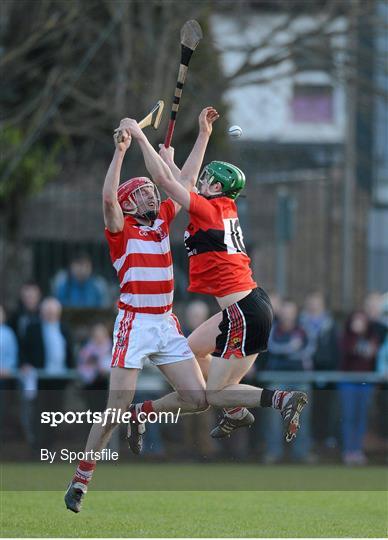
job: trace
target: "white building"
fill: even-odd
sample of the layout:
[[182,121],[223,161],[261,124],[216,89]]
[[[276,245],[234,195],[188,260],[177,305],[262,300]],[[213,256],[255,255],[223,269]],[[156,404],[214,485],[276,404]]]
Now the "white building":
[[[227,92],[225,96],[230,105],[230,122],[241,126],[244,132],[244,138],[249,140],[268,141],[283,143],[342,143],[345,135],[345,97],[343,85],[333,76],[322,68],[325,62],[322,54],[316,59],[313,54],[295,56],[299,65],[288,59],[277,64],[261,69],[255,74],[243,75],[236,80],[235,87]],[[234,19],[226,15],[213,15],[212,20],[212,30],[217,48],[222,52],[222,61],[224,72],[228,77],[236,72],[247,60],[247,53],[238,49],[261,44],[250,58],[251,63],[264,61],[271,56],[287,57],[290,44],[296,36],[304,35],[314,29],[321,21],[306,17],[297,18],[284,30],[278,29],[285,20],[286,15],[257,14],[246,20]],[[331,28],[339,28],[345,24],[345,20],[338,20],[331,24]],[[327,39],[327,46],[333,45],[338,38]],[[326,44],[322,44],[322,52],[325,53]],[[306,44],[312,38],[304,38]],[[338,64],[342,58],[336,58]]]

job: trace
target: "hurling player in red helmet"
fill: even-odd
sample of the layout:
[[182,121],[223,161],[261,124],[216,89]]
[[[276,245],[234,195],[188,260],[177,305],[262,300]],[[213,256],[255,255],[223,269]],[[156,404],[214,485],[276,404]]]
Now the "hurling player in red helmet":
[[127,181],[120,185],[117,191],[117,200],[125,216],[126,215],[131,215],[151,223],[155,221],[160,209],[160,195],[158,190],[154,183],[147,177],[136,177]]
[[[205,384],[201,371],[172,311],[174,285],[172,260],[169,238],[169,227],[180,207],[170,199],[161,203],[158,189],[150,179],[145,177],[132,178],[119,187],[121,169],[125,154],[131,143],[131,134],[123,127],[124,141],[119,141],[115,135],[115,151],[105,179],[102,195],[106,237],[113,266],[117,273],[120,286],[119,308],[113,332],[113,346],[108,403],[104,414],[105,422],[94,423],[88,438],[83,458],[80,462],[65,495],[65,502],[68,509],[78,513],[81,509],[81,504],[96,465],[118,422],[117,411],[130,412],[132,416],[128,424],[128,442],[132,452],[141,453],[145,419],[149,413],[172,412],[198,412],[206,409]],[[147,359],[156,365],[176,391],[157,400],[131,405],[136,386],[137,378]]]
[[[192,335],[190,341],[196,354],[201,351],[203,355],[202,371],[207,371],[206,397],[208,404],[229,410],[212,433],[212,437],[226,437],[236,428],[252,423],[251,415],[246,407],[272,407],[280,410],[283,420],[285,437],[288,442],[294,438],[299,427],[300,413],[307,401],[307,396],[302,392],[263,389],[240,383],[255,361],[259,353],[266,350],[273,317],[271,304],[267,293],[253,281],[249,258],[244,245],[235,200],[245,185],[245,174],[237,167],[229,163],[218,161],[209,164],[199,173],[213,125],[203,127],[207,112],[204,108],[199,117],[199,134],[191,153],[180,173],[173,160],[173,149],[160,148],[163,159],[156,153],[135,120],[125,120],[125,126],[137,141],[142,151],[146,166],[155,184],[162,188],[166,194],[188,211],[190,222],[185,233],[185,242],[189,257],[190,291],[214,296],[222,310],[200,326]],[[211,350],[210,365],[204,366],[207,355]]]

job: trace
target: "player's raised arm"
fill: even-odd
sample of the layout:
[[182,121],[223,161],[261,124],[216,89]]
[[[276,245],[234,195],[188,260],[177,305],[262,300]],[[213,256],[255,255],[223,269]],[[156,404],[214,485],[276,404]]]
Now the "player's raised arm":
[[131,134],[137,141],[142,151],[146,167],[156,185],[160,186],[168,196],[172,198],[176,202],[188,210],[190,206],[190,197],[189,193],[175,178],[167,164],[165,163],[152,146],[136,121],[132,119],[125,119],[124,128],[129,130]]
[[115,145],[115,151],[110,165],[107,172],[104,183],[102,195],[103,201],[103,212],[105,225],[109,231],[114,233],[122,231],[124,226],[124,218],[123,213],[117,199],[117,192],[120,180],[120,174],[123,161],[125,154],[131,143],[131,137],[130,132],[126,131],[124,133],[124,141],[119,143],[117,140],[116,136],[114,137]]
[[196,141],[192,150],[181,170],[181,183],[190,191],[193,189],[197,181],[199,175],[206,150],[213,128],[213,124],[219,117],[218,112],[212,107],[206,107],[201,112],[198,119],[199,125],[199,132]]
[[180,182],[181,178],[181,171],[174,161],[174,148],[170,145],[167,149],[163,144],[159,144],[159,154],[164,162],[166,163],[170,170],[176,180]]
[[[170,145],[167,149],[163,144],[159,144],[159,154],[163,161],[166,163],[174,177],[177,182],[180,182],[181,172],[179,168],[175,163],[174,158],[174,148]],[[176,214],[180,211],[181,205],[174,201],[173,200],[175,207]]]
[[174,149],[171,147],[166,148],[163,144],[158,145],[160,149],[159,153],[163,160],[169,167],[176,180],[180,182],[188,191],[192,191],[196,183],[201,167],[207,146],[212,130],[212,125],[219,117],[218,112],[212,107],[207,107],[201,111],[199,118],[199,133],[197,139],[193,148],[181,171],[174,162]]

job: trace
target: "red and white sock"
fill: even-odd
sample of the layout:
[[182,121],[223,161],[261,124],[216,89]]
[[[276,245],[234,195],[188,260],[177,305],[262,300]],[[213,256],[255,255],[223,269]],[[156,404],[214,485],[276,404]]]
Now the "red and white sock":
[[275,390],[272,399],[272,407],[276,409],[280,409],[281,410],[287,403],[291,396],[291,392],[287,391]]
[[224,408],[223,411],[226,416],[230,418],[237,419],[241,419],[245,417],[249,410],[244,407],[236,407],[234,408]]
[[83,492],[87,492],[87,487],[91,479],[92,479],[93,473],[96,467],[96,463],[94,462],[85,461],[81,460],[79,463],[72,481],[77,489],[81,489]]
[[137,415],[141,412],[145,413],[148,416],[149,413],[154,412],[153,403],[151,400],[148,400],[141,403],[139,403],[135,404],[134,413],[134,419],[137,420]]
[[147,415],[152,412],[154,412],[153,403],[151,400],[147,400],[149,401],[144,401],[141,405],[141,412],[143,412],[147,414]]

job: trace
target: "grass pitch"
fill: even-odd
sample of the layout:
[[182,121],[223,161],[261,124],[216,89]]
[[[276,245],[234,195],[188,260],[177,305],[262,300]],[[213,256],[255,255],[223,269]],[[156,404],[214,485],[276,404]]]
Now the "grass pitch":
[[[1,536],[12,537],[212,537],[383,537],[387,535],[387,493],[383,491],[161,491],[102,491],[92,487],[85,499],[83,511],[78,515],[66,510],[63,501],[64,491],[3,491],[0,498]],[[211,474],[212,466],[192,465],[182,469],[196,476],[205,470],[207,475]],[[134,465],[123,465],[115,467],[130,482]],[[267,468],[250,466],[251,473],[262,474],[268,484],[271,475]],[[302,475],[304,469],[299,467],[281,467],[282,475],[295,474],[295,469]],[[317,476],[327,477],[327,470],[323,467],[313,472]],[[148,465],[137,465],[136,470],[150,470]],[[247,466],[241,465],[242,474],[246,474]],[[63,467],[59,466],[57,471],[61,473]],[[51,468],[51,474],[55,475],[55,469]],[[353,470],[356,476],[361,471]],[[29,468],[25,464],[24,473]]]

